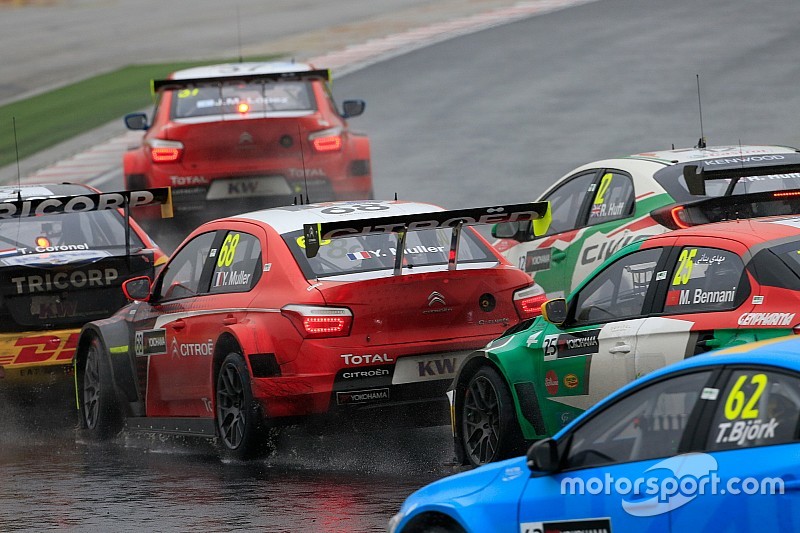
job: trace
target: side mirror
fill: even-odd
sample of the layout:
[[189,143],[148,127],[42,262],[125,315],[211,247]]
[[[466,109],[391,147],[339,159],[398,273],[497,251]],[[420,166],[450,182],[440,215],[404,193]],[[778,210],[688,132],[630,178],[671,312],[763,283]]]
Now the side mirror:
[[536,472],[551,473],[557,470],[560,464],[560,459],[558,451],[557,442],[551,438],[547,438],[536,442],[530,447],[527,453],[527,465],[531,471]]
[[147,119],[147,115],[144,113],[132,113],[128,114],[124,117],[124,121],[127,128],[133,130],[147,130],[149,127]]
[[491,234],[493,238],[508,239],[512,239],[521,242],[527,242],[533,240],[534,236],[530,222],[504,222],[496,224],[492,227]]
[[365,108],[365,101],[361,100],[347,100],[342,103],[343,113],[343,118],[348,118],[355,117],[360,115],[364,112]]
[[141,276],[126,280],[122,285],[122,289],[126,297],[131,300],[140,301],[150,301],[151,279],[147,276]]
[[546,301],[542,306],[542,315],[545,320],[557,326],[561,326],[566,322],[568,309],[566,301],[564,298],[557,298]]

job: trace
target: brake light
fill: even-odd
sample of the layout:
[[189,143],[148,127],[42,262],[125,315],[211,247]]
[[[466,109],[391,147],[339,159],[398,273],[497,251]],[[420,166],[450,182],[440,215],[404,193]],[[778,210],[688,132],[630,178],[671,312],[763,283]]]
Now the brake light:
[[280,312],[292,321],[294,325],[305,338],[318,338],[341,337],[349,335],[353,318],[352,312],[346,308],[318,306],[296,305],[292,304],[283,307]]
[[41,247],[45,248],[51,246],[50,240],[43,236],[38,236],[35,241],[37,247]]
[[541,315],[541,307],[548,299],[546,294],[542,287],[537,284],[532,285],[532,286],[516,291],[513,297],[514,304],[519,315],[522,320],[529,319]]
[[309,139],[311,142],[314,149],[319,152],[329,152],[341,150],[342,146],[341,128],[333,128],[313,133],[309,135]]
[[250,109],[250,107],[248,103],[238,103],[237,109],[240,114],[246,114]]
[[169,141],[158,139],[153,139],[148,142],[149,145],[151,158],[154,163],[167,163],[176,162],[180,160],[184,151],[184,147],[182,143],[177,141]]

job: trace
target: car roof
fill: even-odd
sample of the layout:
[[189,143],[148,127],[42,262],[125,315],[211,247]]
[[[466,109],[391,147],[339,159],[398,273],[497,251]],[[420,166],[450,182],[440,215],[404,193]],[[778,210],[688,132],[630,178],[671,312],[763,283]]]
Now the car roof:
[[228,63],[195,67],[174,72],[170,75],[170,79],[179,80],[183,79],[204,78],[227,77],[232,75],[245,73],[249,75],[270,74],[288,72],[304,72],[314,70],[310,64],[284,61],[285,62],[256,62]]
[[99,192],[87,185],[76,183],[44,183],[38,184],[4,185],[0,186],[0,201],[15,200],[20,196],[24,199],[41,197],[78,195]]
[[[361,201],[345,201],[278,207],[246,213],[228,218],[235,219],[246,219],[263,223],[269,225],[281,234],[302,230],[304,224],[311,224],[335,221],[375,218],[423,213],[444,210],[440,207],[432,204],[406,201],[359,200]],[[376,206],[370,209],[359,209],[357,207]]]
[[646,159],[650,160],[654,159],[667,164],[678,164],[702,160],[726,158],[734,159],[743,157],[747,157],[754,161],[760,156],[767,156],[775,154],[797,153],[798,149],[793,147],[776,145],[746,145],[726,146],[722,145],[703,148],[689,148],[644,152],[628,156],[629,158]]

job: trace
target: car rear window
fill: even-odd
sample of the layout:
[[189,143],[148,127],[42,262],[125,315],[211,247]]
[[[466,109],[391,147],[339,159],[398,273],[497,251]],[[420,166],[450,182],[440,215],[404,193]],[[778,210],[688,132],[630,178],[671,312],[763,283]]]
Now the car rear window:
[[171,118],[185,118],[227,114],[241,115],[290,112],[309,112],[316,109],[309,82],[268,82],[267,83],[229,84],[212,87],[198,87],[175,90],[172,102]]
[[753,274],[756,280],[762,285],[772,286],[794,290],[800,290],[800,239],[793,242],[784,243],[761,250],[755,254],[748,268]]
[[[302,230],[281,235],[308,279],[393,269],[397,248],[397,234],[371,234],[333,239],[327,242],[323,241],[318,253],[314,258],[307,258],[303,244],[304,240]],[[412,268],[447,265],[452,231],[448,229],[427,230],[407,232],[403,265]],[[466,228],[461,234],[458,252],[457,263],[462,264],[467,263],[496,262],[497,259],[484,243],[478,240],[470,228]]]
[[[61,251],[91,249],[99,249],[125,246],[126,232],[122,216],[116,211],[106,210],[104,211],[91,211],[69,214],[56,214],[0,220],[0,254],[14,250],[19,254],[44,253],[55,251]],[[130,230],[130,245],[132,249],[145,247],[142,242],[133,230]]]

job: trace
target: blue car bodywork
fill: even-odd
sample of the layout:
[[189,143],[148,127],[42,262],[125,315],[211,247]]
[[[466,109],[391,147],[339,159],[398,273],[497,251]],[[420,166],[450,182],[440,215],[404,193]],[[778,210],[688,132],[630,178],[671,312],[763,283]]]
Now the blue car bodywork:
[[526,456],[486,465],[432,483],[409,496],[388,526],[390,533],[457,532],[564,533],[626,531],[800,531],[800,339],[790,337],[759,342],[697,356],[652,373],[620,389],[570,423],[553,438],[535,443]]

